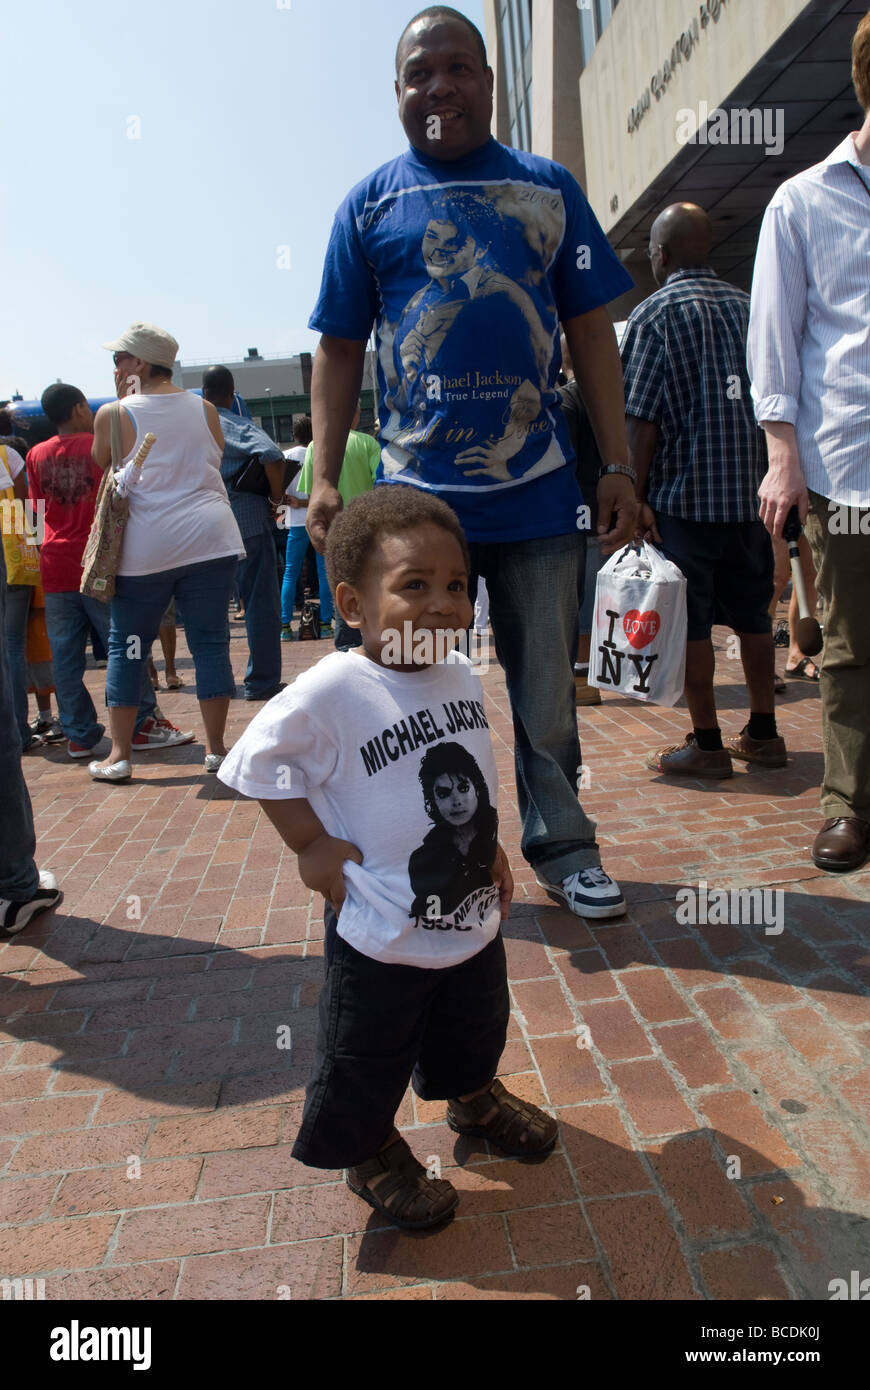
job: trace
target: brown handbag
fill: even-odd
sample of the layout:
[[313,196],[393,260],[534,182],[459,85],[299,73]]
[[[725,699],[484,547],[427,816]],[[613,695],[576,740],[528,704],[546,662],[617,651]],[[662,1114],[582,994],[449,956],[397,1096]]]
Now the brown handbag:
[[[108,602],[114,594],[124,532],[129,514],[129,497],[116,476],[123,457],[121,439],[121,403],[113,403],[109,406],[112,459],[104,474],[97,497],[94,517],[82,561],[83,572],[80,588],[80,593]],[[133,461],[133,468],[140,469],[155,440],[155,435],[147,433]]]

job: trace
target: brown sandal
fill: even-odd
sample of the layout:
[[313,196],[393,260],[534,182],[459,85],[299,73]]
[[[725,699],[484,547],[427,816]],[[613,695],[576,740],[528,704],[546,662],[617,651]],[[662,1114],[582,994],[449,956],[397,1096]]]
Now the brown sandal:
[[[346,1182],[349,1188],[393,1224],[404,1229],[421,1229],[439,1225],[453,1215],[459,1200],[458,1193],[447,1180],[429,1178],[425,1169],[414,1156],[408,1145],[397,1131],[393,1137],[371,1160],[346,1170]],[[372,1180],[382,1177],[373,1187],[369,1186]]]
[[[448,1126],[456,1132],[468,1136],[485,1138],[503,1153],[511,1157],[536,1156],[544,1154],[554,1147],[558,1134],[558,1124],[554,1119],[537,1107],[510,1094],[498,1079],[494,1079],[487,1091],[467,1102],[449,1101],[446,1118]],[[459,1112],[465,1117],[460,1123]]]

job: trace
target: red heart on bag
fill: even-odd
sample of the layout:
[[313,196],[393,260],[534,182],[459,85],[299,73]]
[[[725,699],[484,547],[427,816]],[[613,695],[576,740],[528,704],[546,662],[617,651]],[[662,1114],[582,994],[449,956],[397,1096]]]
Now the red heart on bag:
[[660,625],[660,615],[653,610],[642,613],[635,608],[626,613],[623,619],[623,626],[628,641],[635,649],[640,649],[648,645],[657,635]]

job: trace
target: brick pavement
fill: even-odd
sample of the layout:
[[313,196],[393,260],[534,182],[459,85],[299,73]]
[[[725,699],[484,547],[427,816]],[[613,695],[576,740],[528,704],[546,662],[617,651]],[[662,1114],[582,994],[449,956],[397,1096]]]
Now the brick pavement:
[[[562,1143],[543,1165],[504,1160],[446,1130],[442,1106],[405,1097],[399,1121],[418,1157],[437,1160],[463,1196],[457,1219],[437,1234],[398,1234],[345,1189],[340,1174],[305,1169],[290,1157],[313,1040],[322,951],[321,913],[260,810],[202,774],[202,744],[137,759],[136,781],[115,790],[97,786],[60,749],[24,759],[37,820],[40,865],[56,870],[66,897],[59,910],[0,951],[0,1276],[45,1276],[47,1298],[387,1299],[576,1298],[580,1289],[600,1299],[827,1299],[829,1279],[868,1273],[870,1050],[870,869],[843,878],[816,872],[807,852],[819,823],[816,792],[822,766],[817,688],[795,683],[777,707],[792,758],[784,771],[738,769],[729,783],[672,785],[644,770],[642,753],[685,732],[687,715],[614,698],[581,714],[588,810],[599,819],[605,866],[622,882],[631,913],[619,926],[588,925],[548,902],[518,852],[509,715],[499,669],[483,676],[502,782],[502,837],[513,860],[518,889],[506,935],[514,1010],[501,1072],[511,1088],[559,1115]],[[704,881],[713,887],[757,886],[784,891],[784,929],[676,921],[677,889]],[[717,632],[722,729],[738,730],[746,719],[739,664],[724,657],[726,634]],[[160,698],[174,723],[199,725],[190,688]],[[326,652],[324,646],[284,646],[287,678]],[[229,734],[236,738],[258,707],[233,704]],[[237,624],[232,647],[238,680],[247,652]],[[291,1025],[292,1050],[276,1047],[279,1026]],[[181,631],[179,670],[193,681]],[[89,672],[89,687],[101,693],[104,673]]]

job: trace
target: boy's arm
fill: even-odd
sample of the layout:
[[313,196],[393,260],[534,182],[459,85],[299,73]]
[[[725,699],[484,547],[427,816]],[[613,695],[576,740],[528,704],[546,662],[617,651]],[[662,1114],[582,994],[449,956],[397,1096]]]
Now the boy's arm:
[[492,875],[493,881],[499,892],[500,917],[501,921],[507,921],[514,890],[514,882],[508,860],[505,852],[500,843],[497,847],[496,857],[490,871]]
[[358,848],[349,842],[330,836],[305,798],[261,800],[259,804],[284,841],[297,856],[300,875],[304,884],[322,895],[338,914],[345,898],[343,863],[349,859],[361,865],[363,858]]

